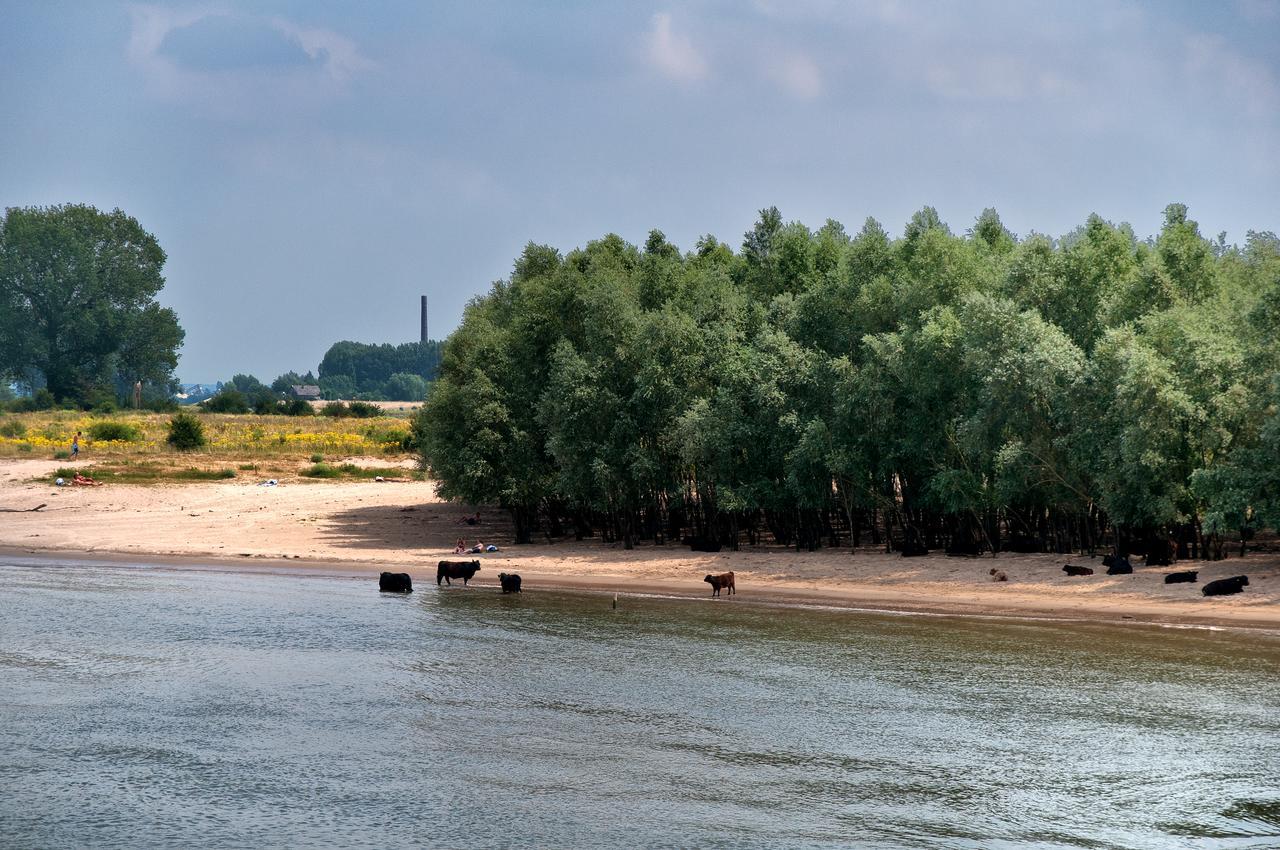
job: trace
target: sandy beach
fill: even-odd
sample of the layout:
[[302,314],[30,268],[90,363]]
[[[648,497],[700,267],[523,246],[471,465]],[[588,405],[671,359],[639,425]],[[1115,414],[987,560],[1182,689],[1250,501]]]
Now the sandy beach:
[[[188,568],[365,575],[387,570],[410,572],[417,585],[433,582],[436,562],[450,554],[457,537],[499,544],[502,551],[484,555],[475,585],[495,587],[499,571],[520,572],[528,589],[561,588],[606,592],[709,596],[704,574],[734,570],[741,599],[946,614],[1036,617],[1280,629],[1280,556],[1259,554],[1217,562],[1186,562],[1176,568],[1200,570],[1200,584],[1163,584],[1168,568],[1136,565],[1133,576],[1106,576],[1099,560],[1081,556],[1004,554],[976,559],[936,556],[906,559],[867,548],[800,553],[770,546],[716,554],[694,553],[679,545],[642,545],[631,551],[595,540],[511,546],[511,527],[504,513],[482,506],[479,526],[461,523],[478,508],[442,502],[429,481],[314,481],[286,478],[271,487],[250,479],[145,486],[55,487],[47,482],[60,461],[4,459],[0,467],[0,548],[11,554],[56,554]],[[1239,596],[1203,598],[1198,590],[1206,580],[1247,573],[1251,585]],[[1097,576],[1068,579],[1060,568],[1068,562],[1094,566]],[[1008,574],[1008,583],[992,583],[988,571],[994,566]]]

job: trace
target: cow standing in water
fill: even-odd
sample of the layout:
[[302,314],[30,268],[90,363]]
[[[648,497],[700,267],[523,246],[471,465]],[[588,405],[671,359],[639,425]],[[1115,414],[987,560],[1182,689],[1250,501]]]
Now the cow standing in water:
[[711,584],[713,591],[713,597],[721,595],[721,588],[727,589],[729,595],[736,595],[734,576],[734,572],[728,572],[716,575],[709,574],[704,578],[704,582]]
[[451,585],[451,578],[462,578],[465,587],[469,581],[481,568],[478,560],[470,561],[442,561],[438,562],[437,581],[438,587],[442,580]]

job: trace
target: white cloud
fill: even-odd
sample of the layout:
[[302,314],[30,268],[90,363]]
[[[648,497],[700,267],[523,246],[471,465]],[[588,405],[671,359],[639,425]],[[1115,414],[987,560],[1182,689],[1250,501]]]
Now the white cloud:
[[769,76],[777,82],[784,91],[799,99],[810,100],[819,96],[823,89],[823,75],[816,63],[805,54],[793,54],[773,63],[768,69]]
[[704,78],[708,71],[708,63],[687,37],[673,31],[671,14],[660,12],[653,16],[651,30],[645,35],[645,55],[650,64],[668,78],[682,82],[693,82]]
[[326,71],[333,77],[340,80],[345,79],[359,72],[369,70],[374,67],[372,63],[361,55],[355,43],[336,33],[320,29],[306,29],[280,18],[274,18],[271,23],[276,29],[296,39],[303,49],[312,59],[323,60]]

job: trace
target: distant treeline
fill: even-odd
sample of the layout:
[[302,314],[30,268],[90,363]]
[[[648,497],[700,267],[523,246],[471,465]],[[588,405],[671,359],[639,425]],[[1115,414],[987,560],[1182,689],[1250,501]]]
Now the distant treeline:
[[342,341],[331,346],[320,363],[318,384],[325,398],[410,401],[421,401],[439,368],[441,345],[439,341],[431,340],[425,343],[385,344],[381,345]]
[[439,367],[442,343],[369,344],[342,341],[331,345],[320,364],[318,378],[310,371],[304,374],[291,371],[276,377],[269,386],[253,375],[237,374],[225,383],[220,383],[218,391],[205,402],[205,409],[215,412],[240,413],[251,411],[264,414],[310,415],[311,409],[306,403],[296,404],[293,395],[293,386],[318,386],[323,399],[422,401]]
[[640,249],[612,234],[563,256],[551,247],[529,244],[508,279],[468,305],[462,326],[446,341],[440,375],[414,427],[425,459],[444,496],[510,508],[520,542],[539,534],[602,535],[630,546],[638,539],[730,546],[767,539],[799,547],[874,543],[897,549],[1069,551],[1115,546],[1130,552],[1175,538],[1183,556],[1214,557],[1280,519],[1280,244],[1275,234],[1250,232],[1243,248],[1205,239],[1183,205],[1170,205],[1160,235],[1144,241],[1096,216],[1060,240],[1033,234],[1019,240],[987,209],[964,235],[953,234],[930,207],[916,214],[897,240],[870,218],[855,237],[833,220],[814,231],[765,209],[737,252],[709,235],[684,254],[654,230]]

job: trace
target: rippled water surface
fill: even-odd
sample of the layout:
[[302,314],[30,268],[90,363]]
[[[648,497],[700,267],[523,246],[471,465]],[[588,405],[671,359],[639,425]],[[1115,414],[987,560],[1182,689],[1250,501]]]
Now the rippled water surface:
[[618,611],[602,596],[423,587],[409,597],[379,595],[374,580],[165,571],[12,559],[0,563],[0,847],[977,847],[1280,848],[1280,640],[1266,634],[882,615],[751,606],[745,602],[624,598]]

